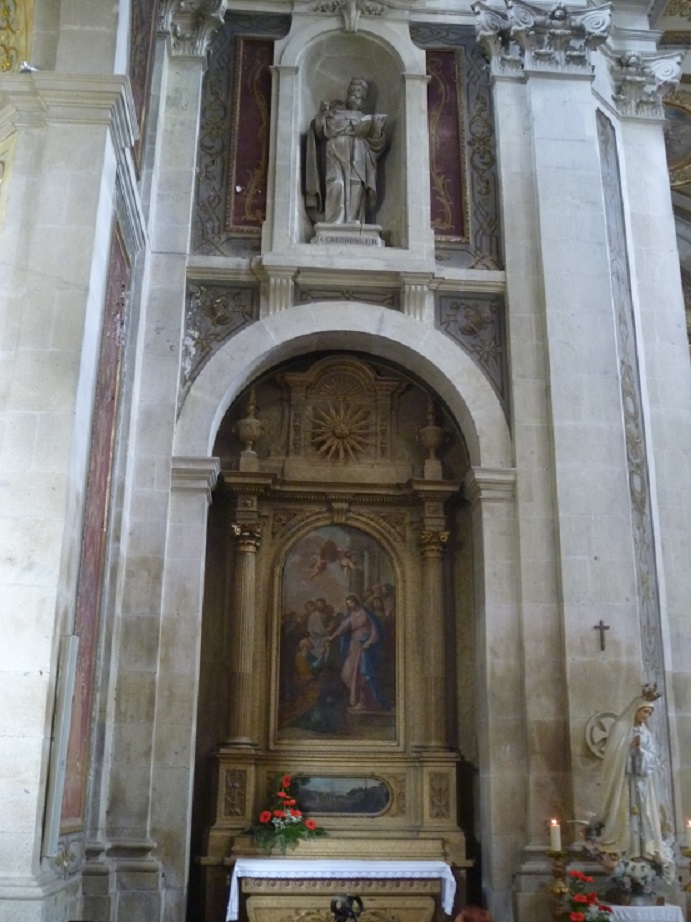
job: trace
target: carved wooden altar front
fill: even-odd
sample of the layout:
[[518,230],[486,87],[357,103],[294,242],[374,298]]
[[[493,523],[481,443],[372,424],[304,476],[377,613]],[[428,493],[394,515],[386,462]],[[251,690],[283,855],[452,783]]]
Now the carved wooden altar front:
[[[216,751],[216,806],[201,862],[207,867],[207,902],[218,905],[225,893],[226,875],[236,859],[259,854],[245,832],[265,806],[276,776],[289,772],[300,790],[301,806],[327,830],[328,837],[299,843],[297,858],[444,860],[462,877],[467,865],[464,834],[458,825],[456,767],[460,755],[449,747],[447,664],[453,653],[453,608],[445,556],[454,543],[453,524],[465,458],[465,447],[423,387],[360,358],[335,356],[284,371],[258,383],[228,414],[218,447],[225,463],[216,529],[226,539],[228,572],[222,600],[215,599],[227,640],[227,689],[218,688],[227,717],[226,732]],[[330,886],[293,893],[282,883],[279,896],[253,891],[251,922],[279,922],[298,906],[328,912]],[[382,883],[368,895],[401,922],[428,922],[439,908],[429,881],[402,894],[400,880],[395,895]]]

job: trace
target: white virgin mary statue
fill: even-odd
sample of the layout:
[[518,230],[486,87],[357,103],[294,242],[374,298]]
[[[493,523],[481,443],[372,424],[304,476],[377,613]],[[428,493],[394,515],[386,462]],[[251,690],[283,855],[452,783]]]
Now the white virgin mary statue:
[[641,858],[657,863],[667,870],[674,867],[671,847],[663,836],[657,786],[659,762],[655,742],[647,723],[655,708],[649,697],[642,695],[633,699],[626,709],[611,726],[607,740],[604,758],[600,817],[604,825],[599,837],[599,848],[611,855],[624,855],[629,858]]

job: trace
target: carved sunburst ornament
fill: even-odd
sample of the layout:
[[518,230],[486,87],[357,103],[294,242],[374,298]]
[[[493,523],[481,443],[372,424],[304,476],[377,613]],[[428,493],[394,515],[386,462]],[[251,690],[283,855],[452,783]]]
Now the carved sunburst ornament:
[[330,404],[323,408],[315,408],[312,420],[312,442],[318,453],[329,460],[348,461],[355,461],[357,455],[367,451],[371,444],[371,434],[369,413],[366,408],[347,405],[340,401],[338,404]]

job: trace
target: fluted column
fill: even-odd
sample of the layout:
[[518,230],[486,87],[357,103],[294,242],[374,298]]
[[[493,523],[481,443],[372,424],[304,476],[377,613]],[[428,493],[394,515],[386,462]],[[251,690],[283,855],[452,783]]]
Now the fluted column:
[[256,555],[261,539],[261,524],[231,524],[231,530],[235,543],[235,570],[233,586],[233,642],[230,654],[231,688],[229,744],[236,746],[253,746],[252,733],[256,724],[253,718],[254,711],[252,704],[256,697],[253,693],[253,665],[255,650],[255,639],[254,634],[256,603]]
[[441,747],[447,744],[446,723],[446,688],[444,663],[445,655],[444,601],[443,584],[443,560],[445,547],[449,538],[449,531],[423,530],[420,535],[423,591],[422,606],[425,613],[423,620],[424,639],[423,656],[424,724],[423,728],[424,738],[421,742],[424,746]]

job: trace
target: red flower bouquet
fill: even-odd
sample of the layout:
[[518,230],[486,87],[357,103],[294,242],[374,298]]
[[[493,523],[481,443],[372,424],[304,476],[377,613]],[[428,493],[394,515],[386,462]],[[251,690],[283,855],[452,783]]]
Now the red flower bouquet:
[[282,855],[289,849],[295,849],[301,839],[327,835],[326,831],[317,825],[314,819],[304,817],[292,793],[292,778],[286,774],[276,780],[277,789],[271,807],[260,812],[257,823],[249,828],[254,844],[260,847],[265,854],[270,854],[275,847]]
[[568,872],[566,882],[568,889],[563,898],[563,903],[559,919],[570,922],[612,922],[612,910],[598,900],[596,892],[592,888],[593,878],[575,870]]

